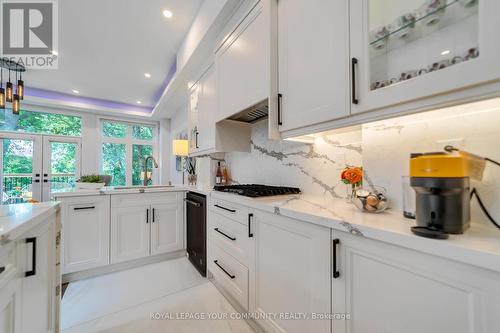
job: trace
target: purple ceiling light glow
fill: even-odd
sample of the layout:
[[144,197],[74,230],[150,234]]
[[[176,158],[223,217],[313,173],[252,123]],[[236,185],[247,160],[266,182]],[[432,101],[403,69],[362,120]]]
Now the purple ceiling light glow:
[[101,99],[85,97],[76,96],[69,94],[61,93],[37,88],[33,88],[25,87],[25,96],[52,100],[61,102],[72,103],[77,103],[90,108],[95,107],[99,107],[124,111],[131,112],[152,113],[152,108],[144,107],[123,103],[110,101]]

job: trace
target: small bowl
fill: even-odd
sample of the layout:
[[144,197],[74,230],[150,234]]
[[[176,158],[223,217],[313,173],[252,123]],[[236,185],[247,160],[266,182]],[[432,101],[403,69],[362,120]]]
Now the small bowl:
[[407,37],[414,29],[415,27],[416,15],[412,13],[408,13],[406,14],[401,16],[397,18],[393,24],[394,28],[395,26],[395,31],[394,36],[399,37],[397,38],[403,39]]
[[371,34],[371,38],[373,42],[372,47],[377,50],[381,50],[382,49],[386,46],[388,37],[390,32],[390,30],[385,26],[372,30]]
[[352,200],[353,204],[360,210],[365,212],[374,213],[379,213],[385,211],[388,207],[387,192],[385,188],[378,186],[368,186],[356,189],[355,196]]
[[438,23],[445,12],[446,6],[446,0],[430,0],[424,3],[420,9],[420,16],[425,25],[432,26]]

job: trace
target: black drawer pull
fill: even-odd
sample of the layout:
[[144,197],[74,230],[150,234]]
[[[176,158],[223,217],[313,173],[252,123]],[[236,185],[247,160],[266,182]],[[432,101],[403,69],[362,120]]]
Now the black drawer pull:
[[227,238],[233,241],[237,240],[236,239],[236,238],[230,236],[219,230],[218,228],[214,228],[215,231],[221,234]]
[[95,206],[88,206],[84,207],[74,207],[75,212],[76,211],[81,210],[86,210],[95,209]]
[[146,209],[146,223],[149,223],[149,209]]
[[333,278],[337,278],[340,276],[340,272],[337,269],[337,246],[339,243],[340,242],[339,239],[334,239],[333,242],[333,254],[332,252],[333,260]]
[[232,279],[233,279],[237,276],[231,274],[219,264],[218,265],[218,260],[214,260],[213,262],[227,275]]
[[278,95],[278,105],[277,109],[278,123],[279,126],[283,125],[281,116],[282,108],[282,96],[283,96],[280,92]]
[[32,269],[29,271],[25,272],[25,277],[34,276],[36,275],[36,237],[26,238],[26,243],[32,243]]
[[251,238],[253,237],[253,234],[251,230],[251,224],[253,216],[253,213],[249,213],[248,216],[248,237]]
[[237,211],[232,209],[231,209],[221,206],[220,206],[216,204],[214,206],[221,209],[228,211],[232,213],[234,213]]
[[155,208],[152,208],[152,221],[154,224],[155,220]]

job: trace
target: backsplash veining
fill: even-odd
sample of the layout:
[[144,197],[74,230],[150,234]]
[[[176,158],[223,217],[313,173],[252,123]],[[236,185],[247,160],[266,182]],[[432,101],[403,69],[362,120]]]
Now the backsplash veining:
[[315,144],[287,141],[269,140],[267,132],[267,121],[265,120],[253,125],[251,140],[251,153],[228,153],[225,158],[231,171],[231,178],[237,183],[258,183],[299,187],[304,193],[314,195],[324,195],[335,198],[345,196],[346,185],[340,182],[340,172],[347,165],[361,166],[362,149],[361,144],[361,131],[355,131],[333,136],[327,135],[315,137]]
[[[386,188],[392,210],[402,211],[402,190],[401,177],[408,174],[410,152],[419,152],[442,151],[445,145],[451,144],[470,152],[500,161],[500,150],[498,146],[500,139],[500,99],[486,101],[366,124],[355,130],[339,134],[321,133],[316,135],[314,144],[268,139],[266,120],[254,124],[252,130],[251,153],[228,153],[222,156],[228,164],[232,180],[236,183],[257,183],[299,187],[305,195],[318,196],[323,200],[345,197],[347,186],[340,181],[340,172],[347,166],[363,166],[365,173],[365,184],[375,184]],[[498,220],[500,219],[500,205],[494,204],[500,200],[500,168],[490,164],[486,167],[483,182],[473,182],[491,214]],[[216,162],[215,157],[198,159],[200,168],[198,180],[209,188],[214,185],[211,175],[215,172]],[[475,199],[472,201],[472,221],[490,225],[485,216],[480,210]]]

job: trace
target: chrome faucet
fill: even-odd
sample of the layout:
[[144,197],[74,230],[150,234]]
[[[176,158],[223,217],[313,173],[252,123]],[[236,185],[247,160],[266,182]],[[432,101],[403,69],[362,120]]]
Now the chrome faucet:
[[148,168],[147,166],[150,159],[152,160],[155,168],[158,168],[158,164],[154,157],[151,155],[144,159],[143,170],[144,175],[143,184],[144,186],[148,186],[148,183],[150,179],[151,181],[151,177],[148,176]]

